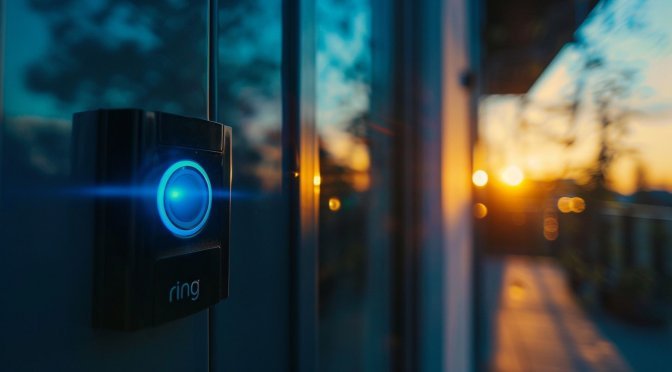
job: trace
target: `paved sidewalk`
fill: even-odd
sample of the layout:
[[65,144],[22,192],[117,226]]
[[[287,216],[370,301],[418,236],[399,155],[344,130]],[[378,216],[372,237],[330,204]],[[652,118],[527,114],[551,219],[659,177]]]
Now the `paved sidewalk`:
[[522,371],[629,371],[630,369],[613,344],[603,337],[581,308],[576,304],[567,287],[561,270],[553,260],[511,256],[504,258],[486,258],[483,268],[484,308],[490,321],[489,330],[490,350],[489,369],[493,371],[515,372]]

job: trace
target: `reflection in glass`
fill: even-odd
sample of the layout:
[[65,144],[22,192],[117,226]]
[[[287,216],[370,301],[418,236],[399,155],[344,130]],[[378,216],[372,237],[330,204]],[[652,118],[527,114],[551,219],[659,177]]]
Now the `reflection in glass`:
[[371,242],[368,236],[370,216],[371,170],[370,141],[368,137],[371,76],[370,17],[370,3],[364,0],[337,1],[333,0],[318,0],[317,5],[317,123],[319,139],[320,172],[319,207],[319,366],[322,371],[366,370],[368,342],[385,343],[376,335],[366,334],[371,315],[366,300],[370,273],[368,263]]
[[231,216],[230,267],[231,296],[216,309],[219,321],[215,332],[220,336],[217,358],[222,361],[222,366],[238,366],[243,369],[257,371],[281,369],[289,364],[290,350],[289,317],[289,253],[288,198],[282,188],[282,105],[281,84],[282,32],[280,0],[220,0],[219,27],[218,109],[220,121],[233,127],[233,195]]
[[32,1],[6,3],[7,26],[4,97],[4,128],[9,147],[5,148],[14,160],[24,159],[28,164],[18,164],[14,161],[2,165],[14,167],[19,174],[30,170],[46,175],[68,174],[69,121],[73,112],[97,108],[136,107],[202,117],[205,112],[205,13],[204,8],[181,2],[147,1],[140,3],[132,1],[98,2],[74,1],[66,10],[56,2]]
[[237,189],[248,191],[261,190],[278,192],[281,186],[281,90],[280,68],[281,62],[281,36],[280,1],[245,0],[241,1],[220,1],[219,70],[219,117],[226,123],[232,126],[236,134],[236,143],[234,147],[234,159],[242,165],[234,168],[234,177]]

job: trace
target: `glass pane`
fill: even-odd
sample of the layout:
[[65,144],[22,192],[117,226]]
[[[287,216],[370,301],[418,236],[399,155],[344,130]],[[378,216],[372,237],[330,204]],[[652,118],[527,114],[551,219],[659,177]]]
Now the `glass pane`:
[[217,307],[220,321],[217,325],[218,357],[222,366],[245,370],[284,370],[289,364],[290,347],[289,324],[289,241],[287,221],[289,214],[286,195],[282,191],[282,142],[281,61],[282,13],[280,0],[219,0],[219,120],[233,127],[233,191],[231,220],[230,263],[230,297]]
[[320,176],[314,180],[320,191],[319,208],[319,365],[321,371],[354,371],[383,369],[378,350],[387,350],[390,345],[389,335],[385,332],[389,327],[389,303],[380,295],[388,292],[389,279],[384,262],[377,255],[384,255],[388,248],[383,240],[377,241],[374,237],[384,231],[390,218],[387,206],[373,208],[372,197],[377,190],[391,188],[383,179],[372,179],[383,172],[382,165],[371,161],[374,147],[383,144],[374,141],[371,132],[375,126],[370,122],[371,70],[371,3],[367,0],[318,0],[317,5],[317,123],[319,139]]
[[[672,156],[668,140],[672,135],[672,76],[666,71],[672,63],[672,3],[661,1],[615,0],[578,2],[563,8],[551,4],[529,6],[539,39],[561,41],[556,50],[530,40],[526,20],[517,19],[518,26],[506,24],[506,8],[502,17],[489,16],[486,26],[486,94],[480,100],[479,141],[474,152],[477,231],[485,255],[482,264],[482,322],[484,333],[483,366],[498,370],[541,369],[547,364],[563,370],[663,370],[671,362],[672,266],[672,173],[667,156]],[[500,72],[517,60],[518,80]],[[571,20],[561,27],[559,19]],[[498,9],[494,1],[487,2],[492,8]],[[543,62],[544,52],[551,57]]]
[[[206,1],[78,1],[3,1],[2,103],[3,111],[0,139],[0,227],[0,270],[4,282],[18,280],[22,284],[5,288],[5,295],[13,300],[6,302],[3,318],[12,320],[3,332],[12,335],[11,342],[3,342],[3,352],[13,353],[11,360],[22,363],[13,369],[63,369],[86,370],[97,369],[103,355],[114,355],[115,369],[144,368],[149,370],[190,369],[205,365],[207,333],[206,314],[200,314],[159,328],[128,335],[122,339],[102,338],[90,326],[92,248],[86,238],[91,230],[90,219],[74,214],[73,204],[79,201],[68,189],[71,159],[70,145],[71,119],[74,112],[100,108],[134,107],[204,117],[206,112]],[[178,339],[194,341],[185,344]]]

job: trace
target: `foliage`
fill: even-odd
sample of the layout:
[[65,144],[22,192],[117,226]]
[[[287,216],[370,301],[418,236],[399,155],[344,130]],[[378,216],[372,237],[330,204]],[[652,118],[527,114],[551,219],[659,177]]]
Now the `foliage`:
[[574,151],[583,151],[590,146],[595,149],[593,158],[579,163],[572,163],[571,156],[567,157],[564,173],[561,178],[574,177],[584,181],[590,189],[599,191],[594,195],[606,195],[601,190],[608,190],[610,186],[609,174],[618,159],[629,157],[641,166],[638,152],[626,145],[627,136],[634,118],[651,114],[633,102],[648,89],[642,84],[646,67],[635,58],[613,53],[614,39],[612,34],[631,35],[648,48],[659,49],[667,43],[665,34],[657,31],[646,22],[641,8],[646,5],[644,1],[632,1],[624,3],[605,1],[600,4],[595,12],[575,34],[575,40],[566,47],[563,61],[568,77],[562,88],[550,103],[536,98],[534,90],[522,99],[519,129],[531,135],[540,136],[545,141],[562,147],[567,155]]
[[588,264],[576,249],[564,249],[560,256],[561,265],[564,267],[571,277],[581,282],[589,282],[595,284],[600,284],[604,282],[604,269],[599,266]]
[[646,268],[629,268],[624,270],[617,285],[616,292],[628,298],[635,299],[646,299],[653,295],[656,284],[656,276],[653,270]]

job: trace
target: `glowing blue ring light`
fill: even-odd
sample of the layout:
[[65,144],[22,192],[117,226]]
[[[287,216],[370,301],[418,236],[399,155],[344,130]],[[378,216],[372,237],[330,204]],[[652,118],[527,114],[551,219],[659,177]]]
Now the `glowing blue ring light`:
[[170,232],[181,238],[189,238],[199,233],[205,225],[210,213],[212,202],[212,191],[211,184],[206,172],[198,163],[188,160],[181,160],[170,166],[163,174],[159,182],[157,193],[157,207],[161,221]]

